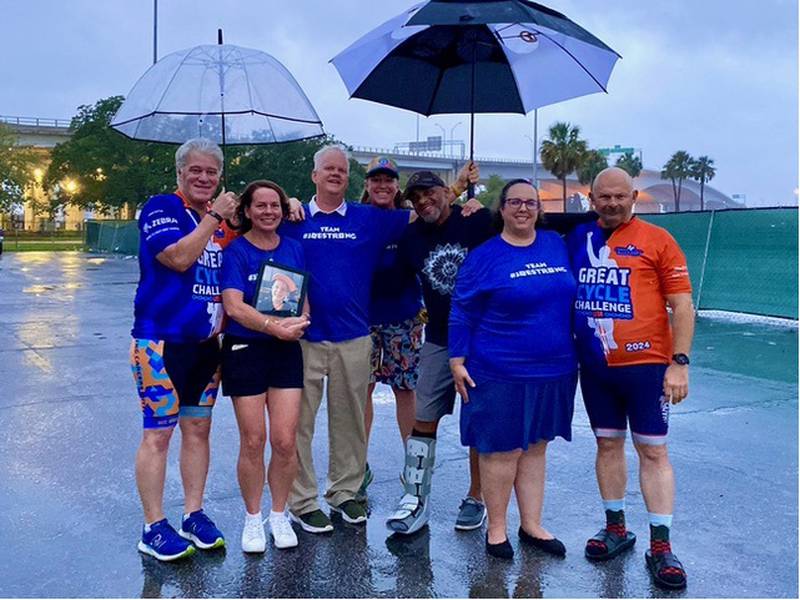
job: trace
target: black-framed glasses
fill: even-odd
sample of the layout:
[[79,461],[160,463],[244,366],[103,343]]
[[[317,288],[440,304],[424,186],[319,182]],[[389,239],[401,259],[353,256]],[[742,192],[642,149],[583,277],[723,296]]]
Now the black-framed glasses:
[[506,205],[512,207],[510,208],[519,209],[524,205],[527,209],[532,210],[537,210],[540,206],[540,201],[536,199],[507,198],[504,203]]

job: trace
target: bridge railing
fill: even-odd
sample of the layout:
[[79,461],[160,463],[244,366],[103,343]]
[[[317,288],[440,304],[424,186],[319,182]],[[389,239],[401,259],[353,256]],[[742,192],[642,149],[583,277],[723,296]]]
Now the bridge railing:
[[37,127],[69,128],[71,121],[68,119],[61,119],[34,117],[14,116],[0,115],[0,123],[3,123],[11,125]]
[[[351,146],[353,152],[361,154],[370,154],[375,156],[386,155],[390,155],[450,160],[462,162],[468,159],[460,155],[452,154],[444,154],[441,152],[412,152],[396,148],[392,149],[379,147],[357,146]],[[506,164],[532,165],[532,160],[516,159],[481,157],[475,157],[475,161],[479,163],[491,163],[500,162]]]

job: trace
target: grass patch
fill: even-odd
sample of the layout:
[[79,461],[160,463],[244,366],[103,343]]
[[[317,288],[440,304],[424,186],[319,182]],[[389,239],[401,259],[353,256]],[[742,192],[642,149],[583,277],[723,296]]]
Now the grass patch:
[[4,252],[45,251],[74,251],[83,249],[83,239],[66,239],[68,240],[59,239],[49,241],[39,240],[33,240],[7,241],[4,244]]

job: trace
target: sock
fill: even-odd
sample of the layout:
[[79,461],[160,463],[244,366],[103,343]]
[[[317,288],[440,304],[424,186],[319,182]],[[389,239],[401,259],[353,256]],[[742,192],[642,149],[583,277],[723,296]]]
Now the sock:
[[624,511],[625,507],[625,500],[623,497],[622,499],[608,500],[603,499],[603,504],[604,510],[609,511]]
[[627,531],[625,521],[624,511],[620,510],[619,511],[605,510],[606,520],[606,530],[611,533],[615,534],[619,537],[624,538],[627,536]]
[[283,512],[276,512],[271,510],[270,512],[269,519],[272,520],[277,519],[281,519],[285,518],[285,513]]
[[262,520],[262,514],[260,510],[256,513],[252,514],[246,511],[246,519],[249,520]]
[[144,531],[145,533],[149,533],[153,525],[159,521],[154,521],[156,522],[149,523],[145,523],[144,526]]
[[430,433],[426,432],[422,432],[413,427],[411,436],[414,437],[429,439],[436,439],[436,432],[432,432]]
[[650,524],[650,548],[652,553],[662,553],[671,552],[670,535],[670,530],[672,522],[672,515],[664,515],[653,513],[648,513]]

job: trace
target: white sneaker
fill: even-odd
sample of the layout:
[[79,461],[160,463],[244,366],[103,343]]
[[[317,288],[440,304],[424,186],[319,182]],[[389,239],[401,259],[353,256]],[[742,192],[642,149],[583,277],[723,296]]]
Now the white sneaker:
[[252,517],[246,514],[241,540],[242,550],[247,553],[263,553],[266,549],[266,534],[262,519],[259,517]]
[[277,514],[271,513],[269,519],[271,534],[274,540],[275,547],[279,549],[286,549],[298,546],[298,539],[291,525],[289,518],[283,513]]

